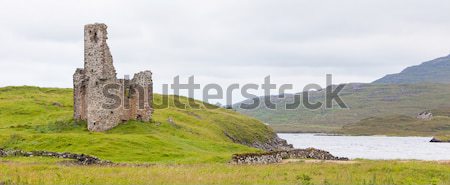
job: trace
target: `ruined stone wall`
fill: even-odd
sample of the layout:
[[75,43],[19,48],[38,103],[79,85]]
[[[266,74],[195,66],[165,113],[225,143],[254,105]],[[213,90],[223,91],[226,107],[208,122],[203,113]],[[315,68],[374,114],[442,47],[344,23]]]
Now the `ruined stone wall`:
[[86,95],[86,86],[84,78],[84,70],[82,69],[77,69],[74,75],[73,74],[74,94],[74,119],[77,120],[85,120],[87,119],[86,114],[86,103],[85,99]]
[[283,159],[281,153],[279,152],[269,152],[265,153],[259,153],[239,154],[235,154],[232,156],[232,160],[231,163],[234,164],[265,164],[278,163],[282,162]]
[[[88,129],[92,131],[102,131],[110,129],[116,126],[120,123],[131,119],[145,121],[149,121],[153,110],[149,98],[152,97],[152,87],[151,71],[146,71],[135,74],[133,79],[117,79],[112,57],[108,46],[106,42],[107,38],[107,26],[104,24],[91,24],[84,27],[84,69],[77,69],[74,75],[74,119],[79,120],[86,120],[88,124]],[[105,93],[113,95],[120,98],[116,99],[105,96]],[[105,87],[109,86],[115,84],[114,88],[109,88],[106,92]]]
[[426,111],[419,113],[416,118],[420,120],[425,120],[427,121],[432,120],[433,116],[434,115],[430,112]]
[[231,162],[233,164],[263,164],[278,163],[285,159],[307,159],[330,160],[349,160],[348,158],[342,157],[337,157],[333,155],[326,151],[313,148],[308,148],[306,149],[296,149],[280,151],[276,151],[261,153],[255,153],[233,154]]
[[0,148],[0,157],[38,157],[36,156],[43,157],[51,157],[58,158],[71,159],[75,159],[77,164],[84,165],[108,165],[113,164],[112,162],[99,159],[97,157],[84,154],[78,154],[65,152],[61,153],[60,152],[40,151],[30,151],[28,152],[20,150],[5,150]]
[[[152,104],[151,100],[152,96],[152,84],[148,85],[148,82],[152,81],[151,77],[152,73],[149,71],[145,71],[136,73],[130,83],[131,97],[133,104],[130,104],[130,110],[131,108],[130,116],[138,120],[143,121],[149,121],[151,118],[151,114],[152,110],[151,106]],[[150,101],[142,101],[145,99]]]

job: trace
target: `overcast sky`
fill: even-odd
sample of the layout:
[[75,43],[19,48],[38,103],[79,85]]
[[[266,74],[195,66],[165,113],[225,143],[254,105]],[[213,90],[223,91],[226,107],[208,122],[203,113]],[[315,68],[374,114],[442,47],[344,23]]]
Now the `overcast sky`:
[[334,83],[361,82],[370,82],[387,74],[399,72],[405,67],[450,54],[450,0],[375,0],[371,1],[351,0],[312,1],[308,0],[234,0],[214,1],[168,0],[138,1],[90,0],[80,1],[42,0],[38,1],[4,0],[0,6],[0,86],[19,85],[30,85],[50,87],[72,87],[72,75],[77,67],[83,67],[83,26],[89,23],[100,22],[108,25],[109,37],[108,42],[112,52],[115,66],[119,77],[147,69],[152,71],[156,91],[161,92],[161,84],[171,82],[174,76],[179,75],[182,82],[193,74],[199,84],[217,83],[225,87],[232,83],[262,83],[265,76],[271,75],[273,82],[278,84],[292,83],[298,92],[308,83],[325,83],[325,73],[333,74]]

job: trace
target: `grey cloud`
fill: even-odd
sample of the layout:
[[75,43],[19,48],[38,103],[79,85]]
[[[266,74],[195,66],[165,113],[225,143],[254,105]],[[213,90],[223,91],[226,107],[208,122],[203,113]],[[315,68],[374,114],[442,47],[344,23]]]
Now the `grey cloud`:
[[[74,68],[83,66],[83,25],[95,22],[103,22],[109,25],[109,43],[119,75],[128,74],[139,69],[150,69],[154,71],[156,81],[169,82],[174,75],[196,75],[203,78],[203,83],[207,83],[208,76],[213,82],[228,83],[230,79],[239,82],[250,82],[268,75],[287,80],[305,79],[322,81],[324,74],[332,73],[342,81],[355,81],[370,82],[386,74],[398,72],[404,67],[449,54],[450,15],[448,11],[450,2],[443,0],[428,1],[416,0],[401,0],[397,1],[379,0],[360,1],[354,0],[337,1],[333,0],[307,1],[287,0],[283,1],[267,0],[240,1],[236,0],[212,1],[203,0],[133,1],[104,0],[60,1],[54,0],[32,1],[17,0],[3,2],[0,8],[0,56],[1,76],[0,86],[9,85],[33,85],[71,87],[71,78]],[[11,78],[11,75],[21,73],[22,78]]]

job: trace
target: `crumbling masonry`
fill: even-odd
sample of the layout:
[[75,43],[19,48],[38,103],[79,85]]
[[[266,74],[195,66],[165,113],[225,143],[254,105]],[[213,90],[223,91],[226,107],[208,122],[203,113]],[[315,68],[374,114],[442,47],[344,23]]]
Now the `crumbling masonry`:
[[117,79],[112,57],[108,46],[106,42],[107,38],[107,25],[97,23],[84,26],[84,69],[78,68],[73,76],[74,90],[74,120],[86,120],[89,131],[104,131],[110,129],[127,120],[132,120],[149,121],[153,112],[152,105],[152,73],[148,71],[139,72],[134,75],[133,79]]

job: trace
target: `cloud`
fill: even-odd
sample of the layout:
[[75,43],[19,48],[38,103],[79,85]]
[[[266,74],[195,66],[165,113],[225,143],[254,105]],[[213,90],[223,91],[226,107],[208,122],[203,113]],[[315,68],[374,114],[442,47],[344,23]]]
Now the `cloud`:
[[[18,0],[3,2],[0,8],[0,73],[1,77],[0,86],[13,85],[33,85],[59,87],[72,87],[72,75],[76,67],[83,67],[83,25],[96,22],[106,23],[109,27],[109,43],[119,75],[131,74],[140,70],[149,69],[153,71],[156,84],[169,83],[175,75],[187,76],[196,75],[201,83],[218,83],[224,85],[232,83],[261,83],[265,75],[270,75],[281,83],[289,82],[300,86],[310,82],[321,83],[328,72],[334,74],[337,83],[350,82],[370,82],[387,74],[397,72],[408,66],[449,54],[450,15],[448,11],[450,2],[443,0],[436,0],[431,3],[419,0],[401,0],[397,1],[379,0],[360,1],[354,0],[332,1],[257,0],[243,1],[232,0],[222,1],[193,0],[145,1],[88,0],[76,1],[61,1],[53,0],[31,1]],[[160,86],[155,89],[160,92]]]

